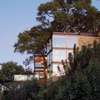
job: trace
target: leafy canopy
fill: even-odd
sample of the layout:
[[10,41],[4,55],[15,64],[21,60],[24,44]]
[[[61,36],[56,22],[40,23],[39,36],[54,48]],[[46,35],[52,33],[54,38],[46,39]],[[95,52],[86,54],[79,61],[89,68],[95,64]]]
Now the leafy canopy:
[[72,31],[83,32],[93,32],[93,33],[98,31],[100,26],[100,11],[98,11],[95,7],[91,6],[91,0],[67,0],[69,1],[65,0],[53,0],[50,2],[48,2],[44,4],[41,4],[38,8],[38,13],[37,20],[41,22],[44,26],[48,27],[52,27],[52,30],[55,31],[69,31],[74,32]]

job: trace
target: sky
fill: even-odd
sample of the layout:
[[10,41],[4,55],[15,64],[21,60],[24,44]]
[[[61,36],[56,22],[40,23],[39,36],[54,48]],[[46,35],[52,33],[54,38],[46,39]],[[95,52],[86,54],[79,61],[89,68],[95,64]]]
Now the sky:
[[[11,61],[17,62],[17,63],[22,65],[24,60],[27,56],[27,55],[22,54],[18,53],[14,53],[14,48],[13,46],[15,42],[16,44],[18,34],[23,31],[28,29],[38,24],[36,20],[37,9],[40,4],[46,2],[50,0],[0,0],[0,63]],[[96,6],[96,9],[97,7],[100,11],[100,0],[93,0],[93,1],[92,5]]]

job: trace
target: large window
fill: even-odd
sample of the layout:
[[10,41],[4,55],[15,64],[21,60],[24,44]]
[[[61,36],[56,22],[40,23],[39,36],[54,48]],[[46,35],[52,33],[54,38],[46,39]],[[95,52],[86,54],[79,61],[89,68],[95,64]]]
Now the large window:
[[53,35],[53,47],[67,48],[73,48],[74,44],[77,44],[78,38],[78,37],[74,35],[75,36],[69,35]]
[[75,36],[70,35],[72,36],[68,35],[66,37],[66,42],[67,40],[66,44],[67,48],[73,48],[75,43],[76,44],[77,44],[78,38],[78,37],[74,35]]
[[60,61],[60,63],[62,59],[63,60],[67,58],[67,56],[66,49],[53,49],[53,61]]
[[58,35],[53,35],[53,47],[60,47],[65,48],[66,47],[67,39],[66,41],[66,36]]

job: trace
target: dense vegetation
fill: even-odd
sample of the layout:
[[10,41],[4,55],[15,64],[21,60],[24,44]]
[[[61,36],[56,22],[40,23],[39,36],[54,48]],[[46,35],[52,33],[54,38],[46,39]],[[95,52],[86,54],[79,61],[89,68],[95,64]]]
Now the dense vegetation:
[[99,11],[94,7],[91,5],[92,0],[53,0],[44,4],[41,4],[38,8],[38,13],[37,20],[42,23],[43,26],[46,27],[51,27],[53,31],[58,31],[63,32],[63,31],[67,32],[71,31],[69,32],[88,32],[97,33],[95,32],[99,31],[100,23],[99,24],[100,20],[100,11]]
[[[28,82],[24,84],[23,84],[22,88],[21,88],[17,90],[12,90],[7,94],[5,94],[5,98],[7,96],[11,98],[9,99],[7,98],[3,100],[13,100],[14,97],[14,100],[18,100],[19,97],[20,99],[21,100],[29,100],[27,99],[34,100],[100,100],[100,44],[97,44],[96,41],[92,47],[86,47],[84,46],[81,51],[78,51],[74,53],[73,62],[72,62],[74,66],[75,63],[76,68],[73,67],[71,71],[70,69],[69,72],[66,72],[66,75],[61,77],[57,81],[48,83],[46,87],[44,86],[41,87],[38,85],[36,80],[31,81],[33,82]],[[18,95],[14,95],[14,93],[16,94]],[[74,47],[75,51],[77,48],[75,49]],[[77,61],[77,65],[76,63]]]
[[2,66],[0,70],[0,83],[7,81],[12,81],[13,79],[13,75],[16,74],[21,74],[25,73],[25,68],[24,70],[23,66],[19,65],[16,65],[18,64],[12,61],[8,61],[10,62],[2,63],[1,66]]
[[[71,71],[70,73],[63,77],[58,80],[59,81],[54,82],[47,86],[47,87],[43,92],[39,91],[39,94],[37,95],[40,99],[37,100],[100,100],[100,44],[97,44],[95,42],[93,47],[85,47],[80,51],[77,52],[75,60],[77,60],[77,64],[76,69],[72,70]],[[81,64],[82,63],[84,64]]]
[[91,0],[53,0],[44,4],[41,4],[38,8],[37,18],[36,18],[40,23],[39,25],[35,26],[34,26],[28,30],[27,30],[23,32],[19,33],[17,42],[16,42],[14,46],[15,50],[15,52],[25,53],[29,54],[28,62],[32,61],[35,53],[36,55],[36,53],[42,56],[44,60],[43,64],[44,68],[44,75],[47,79],[46,70],[48,67],[47,62],[45,58],[45,57],[47,54],[46,50],[48,39],[51,38],[52,33],[56,31],[57,32],[76,32],[80,34],[82,33],[80,32],[86,32],[84,33],[90,32],[94,34],[94,35],[98,35],[98,34],[100,31],[100,11],[99,11],[94,7],[91,4]]
[[[62,78],[56,82],[55,82],[49,86],[48,87],[46,91],[47,91],[47,100],[99,100],[100,98],[100,84],[99,86],[100,82],[100,45],[94,45],[94,47],[92,48],[84,48],[86,49],[79,51],[77,56],[79,57],[77,58],[76,59],[78,64],[76,69],[71,73]],[[90,57],[87,61],[88,55],[90,55]],[[79,64],[82,62],[83,64]],[[86,62],[88,63],[84,63],[85,62]],[[91,56],[90,54],[91,52]],[[83,66],[84,65],[86,66]]]
[[[100,100],[100,85],[99,87],[100,81],[100,44],[95,43],[94,41],[93,47],[89,46],[87,47],[83,46],[80,52],[74,45],[74,56],[71,54],[69,54],[69,58],[71,70],[67,68],[67,64],[68,63],[64,62],[64,68],[66,73],[65,76],[61,77],[56,82],[48,81],[51,82],[46,85],[48,86],[42,86],[42,87],[38,85],[36,80],[31,81],[33,82],[28,82],[20,84],[21,88],[16,88],[18,85],[16,83],[12,84],[13,83],[10,84],[11,88],[9,91],[4,91],[2,98],[2,100]],[[80,32],[90,32],[95,34],[96,33],[100,32],[100,11],[99,11],[91,5],[91,0],[86,0],[84,0],[88,2],[86,3],[80,1],[85,1],[83,0],[69,0],[71,2],[66,2],[67,0],[53,0],[50,2],[48,2],[44,4],[41,4],[38,8],[37,21],[39,21],[40,25],[32,27],[30,30],[27,30],[19,34],[17,43],[14,45],[16,53],[17,52],[23,53],[26,52],[31,55],[28,61],[29,61],[33,58],[33,54],[36,53],[40,53],[44,58],[45,59],[45,53],[46,44],[51,35],[52,31]],[[0,70],[0,78],[3,79],[7,78],[11,76],[15,73],[20,73],[19,66],[17,69],[13,67],[8,67],[11,66],[10,64],[4,64],[5,68],[4,66],[1,72]],[[48,67],[47,64],[46,59],[45,61],[44,59],[44,66]],[[22,72],[23,70],[20,65],[21,71]],[[12,65],[15,66],[16,66],[16,64]]]

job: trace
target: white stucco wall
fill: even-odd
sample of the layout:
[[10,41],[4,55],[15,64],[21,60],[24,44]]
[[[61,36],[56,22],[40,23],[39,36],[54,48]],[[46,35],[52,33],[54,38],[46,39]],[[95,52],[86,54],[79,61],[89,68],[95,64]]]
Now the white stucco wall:
[[[57,34],[56,35],[54,34],[52,38],[53,40],[53,44],[52,42],[53,46],[52,44],[53,48],[52,55],[53,69],[52,67],[53,72],[53,76],[54,75],[60,76],[58,75],[60,74],[57,67],[59,66],[62,71],[63,74],[64,70],[62,67],[61,60],[63,60],[68,59],[68,55],[69,53],[73,53],[73,50],[74,44],[78,44],[78,36],[76,35],[63,35],[59,34],[61,35]],[[54,62],[59,62],[59,64],[58,64]]]
[[24,81],[31,80],[35,77],[32,75],[14,75],[14,81]]

